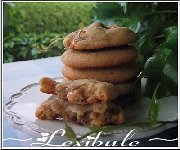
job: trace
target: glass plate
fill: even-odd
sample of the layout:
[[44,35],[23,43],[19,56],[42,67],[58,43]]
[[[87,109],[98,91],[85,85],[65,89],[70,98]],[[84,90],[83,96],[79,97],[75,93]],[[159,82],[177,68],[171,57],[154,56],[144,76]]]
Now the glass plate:
[[[47,133],[52,134],[57,130],[65,128],[62,119],[58,120],[48,121],[50,120],[40,120],[36,118],[35,113],[36,109],[42,102],[50,97],[50,95],[46,94],[40,92],[40,87],[38,83],[33,83],[21,89],[19,93],[16,93],[11,96],[8,103],[4,105],[4,110],[5,114],[9,117],[9,121],[14,125],[18,127],[19,130],[26,131],[31,131],[37,133]],[[169,128],[176,126],[178,124],[167,124],[163,125],[158,123],[157,125],[149,127],[142,127],[144,128],[136,127],[127,127],[122,129],[114,130],[110,132],[105,132],[102,140],[111,140],[115,139],[122,140],[132,129],[135,133],[131,139],[135,139],[148,137],[161,132]],[[128,118],[127,122],[143,121],[147,118],[150,102],[150,98],[144,98],[139,100],[133,105],[125,109],[126,118]],[[161,109],[160,110],[158,120],[168,121],[177,120],[178,116],[178,110],[177,97],[169,97],[159,101]],[[72,123],[68,123],[69,126],[71,126],[77,135],[82,135],[90,131],[89,128],[79,125]],[[62,81],[62,78],[57,78],[53,79],[59,82]],[[142,81],[142,85],[143,83],[145,81]]]

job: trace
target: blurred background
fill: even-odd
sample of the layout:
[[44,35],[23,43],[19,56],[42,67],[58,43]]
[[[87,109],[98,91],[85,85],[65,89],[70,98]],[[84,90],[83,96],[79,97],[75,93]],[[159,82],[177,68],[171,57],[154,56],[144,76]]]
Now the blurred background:
[[93,14],[92,9],[96,3],[85,3],[81,2],[81,3],[76,2],[72,3],[56,2],[14,2],[12,3],[6,2],[2,4],[4,8],[3,11],[3,26],[4,30],[3,39],[4,43],[3,48],[4,49],[3,60],[5,63],[15,61],[19,61],[39,58],[59,55],[63,50],[63,45],[59,44],[50,51],[44,52],[40,52],[33,48],[33,44],[39,43],[47,46],[51,43],[53,39],[59,38],[63,38],[67,33],[71,32],[90,24],[92,22]]
[[[120,25],[129,27],[137,33],[144,32],[142,37],[142,34],[140,35],[142,39],[138,45],[143,47],[143,54],[147,54],[147,59],[153,52],[154,46],[156,46],[155,42],[161,42],[162,36],[163,38],[162,32],[167,26],[177,25],[177,3],[137,3],[115,2],[104,3],[100,2],[99,3],[91,2],[4,2],[3,5],[3,44],[3,62],[5,63],[14,61],[18,61],[34,59],[45,57],[54,56],[60,55],[63,51],[62,39],[56,41],[53,45],[51,49],[47,51],[40,51],[36,49],[38,49],[37,44],[47,46],[58,38],[62,38],[70,32],[71,32],[88,25],[95,21],[99,20],[107,25],[115,23]],[[157,41],[153,41],[155,36]],[[146,50],[147,48],[152,50]],[[156,13],[158,11],[161,13]],[[147,39],[143,38],[147,37]]]

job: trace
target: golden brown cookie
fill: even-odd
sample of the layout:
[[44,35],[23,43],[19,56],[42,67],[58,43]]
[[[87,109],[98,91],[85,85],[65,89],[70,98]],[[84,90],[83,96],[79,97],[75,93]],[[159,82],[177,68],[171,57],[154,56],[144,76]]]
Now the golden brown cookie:
[[44,101],[41,105],[37,107],[35,114],[37,118],[44,120],[55,120],[57,118],[62,117],[64,110],[65,109],[63,103],[65,102],[61,101],[58,101],[56,98],[56,96],[52,95],[48,100]]
[[94,23],[87,27],[85,27],[82,29],[71,33],[67,35],[64,39],[63,43],[66,49],[67,48],[75,49],[79,50],[96,49],[98,49],[108,47],[119,46],[124,45],[131,44],[136,41],[136,35],[133,31],[126,27],[119,27],[115,25],[111,26],[107,26],[107,27],[101,23],[97,22],[94,22]]
[[[69,103],[76,104],[88,104],[100,102],[106,102],[114,100],[118,98],[119,96],[124,95],[135,92],[136,83],[132,82],[122,83],[114,85],[111,83],[98,81],[96,80],[90,79],[70,80],[66,78],[61,82],[57,82],[49,78],[50,79],[45,78],[41,78],[41,82],[44,82],[43,86],[43,88],[41,84],[41,89],[48,89],[51,80],[52,83],[56,82],[56,86],[51,86],[52,89],[50,91],[54,91],[54,93],[50,93],[46,90],[40,90],[44,93],[58,95],[58,99],[63,99]],[[50,82],[46,82],[47,79]]]
[[70,103],[75,104],[89,104],[101,102],[106,102],[114,100],[118,98],[119,96],[131,93],[133,93],[135,89],[135,83],[122,83],[114,85],[110,83],[106,82],[103,82],[95,80],[90,79],[70,80],[67,79],[62,82],[58,83],[56,86],[56,92],[59,98],[64,99]]
[[105,67],[116,66],[126,64],[134,61],[137,57],[137,51],[131,46],[124,46],[122,47],[118,47],[102,49],[95,51],[96,50],[88,51],[79,51],[71,49],[66,50],[61,57],[62,62],[67,66],[74,68],[92,68]]
[[77,69],[66,66],[65,65],[62,69],[62,72],[63,76],[71,80],[84,79],[93,79],[101,81],[113,83],[117,84],[118,83],[122,83],[127,81],[135,77],[139,74],[140,70],[138,66],[135,64],[129,64],[129,65],[118,67],[100,68],[91,68]]
[[57,83],[55,83],[57,82],[53,80],[48,77],[44,77],[39,81],[40,87],[40,91],[44,93],[50,94],[54,94],[55,92],[55,87]]
[[90,105],[79,105],[66,103],[68,102],[63,99],[60,99],[56,96],[52,95],[49,99],[45,101],[37,108],[35,113],[36,117],[42,120],[55,120],[59,118],[64,117],[65,120],[68,121],[78,124],[92,126],[97,126],[99,127],[104,125],[113,124],[121,124],[125,122],[125,118],[124,113],[120,106],[112,102],[106,103],[94,103]]

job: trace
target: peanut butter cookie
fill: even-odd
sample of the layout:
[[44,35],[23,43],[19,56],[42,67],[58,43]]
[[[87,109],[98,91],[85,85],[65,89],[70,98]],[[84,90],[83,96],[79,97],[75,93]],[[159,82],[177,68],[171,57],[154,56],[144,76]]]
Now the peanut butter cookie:
[[89,26],[85,27],[82,29],[71,33],[67,35],[64,39],[63,43],[66,49],[67,48],[75,49],[79,50],[96,49],[98,49],[108,47],[119,46],[124,45],[131,44],[136,41],[136,35],[133,31],[126,27],[119,27],[116,25],[108,26],[102,25],[104,24],[97,22],[95,22]]
[[101,81],[113,83],[117,84],[118,83],[122,83],[127,81],[130,80],[135,77],[139,74],[140,70],[138,66],[139,65],[137,65],[133,63],[128,65],[117,67],[97,68],[85,68],[77,69],[66,66],[65,65],[62,69],[62,72],[63,76],[71,80],[84,79],[93,79]]
[[120,47],[108,48],[95,51],[96,50],[88,51],[79,51],[71,49],[66,50],[61,57],[62,62],[67,66],[74,68],[91,68],[106,67],[117,66],[133,62],[137,57],[137,52],[133,47],[127,46],[122,46],[124,47]]

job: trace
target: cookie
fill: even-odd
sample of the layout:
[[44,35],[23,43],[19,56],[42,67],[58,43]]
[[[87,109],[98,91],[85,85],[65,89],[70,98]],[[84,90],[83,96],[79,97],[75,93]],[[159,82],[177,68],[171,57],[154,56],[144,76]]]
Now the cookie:
[[122,109],[119,105],[114,104],[113,102],[108,102],[110,103],[96,103],[89,105],[68,105],[64,114],[66,122],[67,121],[69,121],[77,124],[89,126],[95,126],[100,127],[105,125],[114,124],[123,124],[125,121],[125,115]]
[[40,91],[44,93],[50,94],[54,94],[55,92],[55,87],[57,83],[55,83],[57,82],[53,80],[48,77],[44,77],[39,81],[40,87]]
[[64,39],[63,43],[66,49],[67,48],[75,49],[79,50],[98,49],[107,47],[111,47],[124,45],[131,44],[136,41],[136,35],[133,31],[126,27],[119,27],[116,25],[110,26],[106,26],[99,22],[95,22],[89,26],[85,27],[82,29],[71,33],[67,35]]
[[93,79],[106,82],[115,83],[122,83],[127,81],[135,77],[139,74],[140,70],[138,66],[135,64],[129,64],[131,65],[120,66],[122,67],[117,67],[99,68],[89,68],[77,69],[66,66],[65,65],[62,69],[62,72],[63,76],[71,80],[84,79]]
[[68,121],[78,124],[90,126],[98,126],[98,127],[110,124],[121,124],[125,122],[125,118],[124,113],[121,107],[118,105],[112,102],[106,103],[96,103],[89,105],[82,105],[70,104],[66,102],[66,101],[62,99],[58,99],[58,97],[53,95],[49,99],[45,101],[37,108],[35,113],[36,117],[42,120],[58,120],[58,118],[62,118]]
[[55,120],[57,118],[61,118],[63,116],[64,108],[64,102],[60,101],[57,100],[55,95],[51,95],[49,99],[40,104],[40,106],[38,106],[35,113],[36,117],[42,120]]
[[116,66],[126,64],[134,61],[137,57],[137,52],[133,47],[129,46],[122,46],[124,47],[120,47],[108,48],[95,51],[79,51],[71,49],[66,50],[61,57],[61,61],[67,66],[74,68],[90,68],[107,67]]
[[89,104],[101,102],[105,102],[112,101],[118,98],[119,96],[127,94],[134,92],[135,84],[136,83],[122,83],[114,85],[110,83],[104,82],[99,81],[90,79],[70,80],[67,80],[67,79],[63,82],[61,82],[57,84],[56,88],[56,92],[59,98],[62,99],[66,99],[69,103],[76,104]]
[[[43,84],[40,85],[41,91],[44,93],[58,95],[58,99],[63,99],[69,103],[76,104],[89,104],[101,102],[106,102],[114,100],[118,98],[119,96],[131,93],[133,93],[135,89],[136,84],[137,83],[133,82],[122,83],[114,85],[111,83],[98,81],[96,80],[90,79],[70,80],[66,78],[61,82],[57,82],[49,78],[42,78],[41,81]],[[52,83],[56,82],[57,83],[53,85],[55,86],[51,86],[51,90],[49,90],[49,85],[51,80]],[[54,91],[54,93],[50,93],[49,91]],[[50,82],[45,82],[48,81]]]

